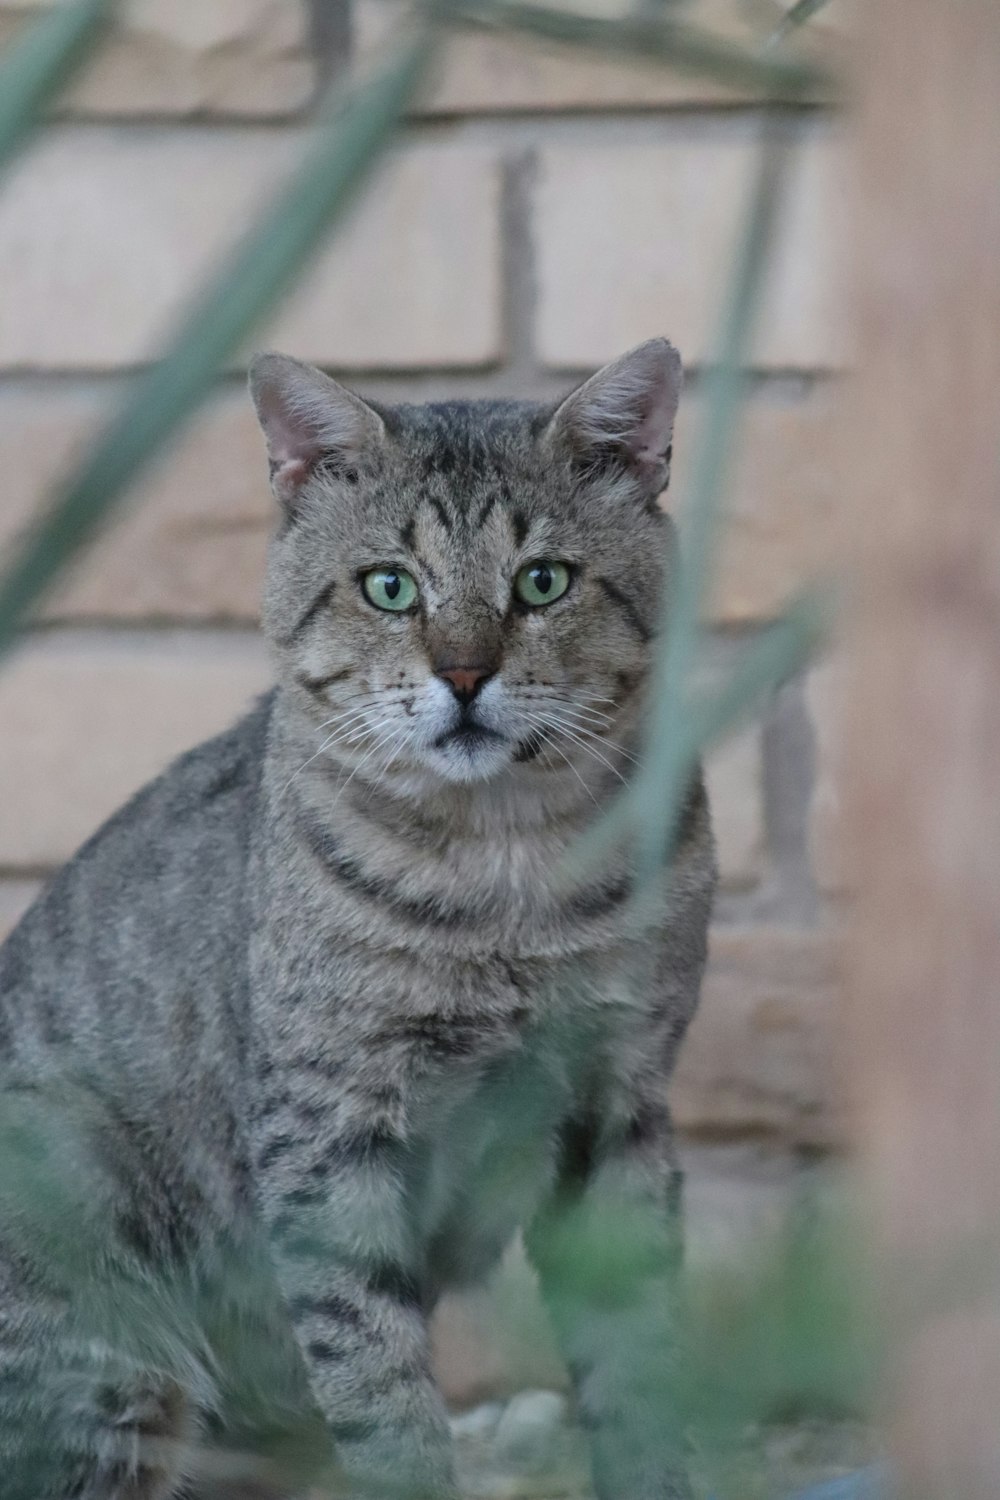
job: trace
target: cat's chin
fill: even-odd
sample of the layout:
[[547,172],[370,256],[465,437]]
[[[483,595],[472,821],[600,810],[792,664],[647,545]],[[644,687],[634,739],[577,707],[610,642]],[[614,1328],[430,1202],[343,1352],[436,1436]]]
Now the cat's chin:
[[508,741],[495,736],[480,739],[449,740],[433,749],[426,762],[436,774],[447,781],[467,784],[486,781],[498,776],[512,763],[512,747]]

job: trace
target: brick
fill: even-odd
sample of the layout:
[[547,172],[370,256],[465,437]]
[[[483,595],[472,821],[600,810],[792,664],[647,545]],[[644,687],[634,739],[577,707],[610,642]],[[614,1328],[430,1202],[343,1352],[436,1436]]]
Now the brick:
[[720,1133],[765,1133],[802,1145],[831,1145],[842,1139],[843,1123],[838,1092],[835,1029],[838,1000],[838,973],[833,941],[829,935],[789,929],[717,929],[712,936],[709,968],[698,1013],[683,1045],[670,1096],[676,1121],[686,1131]]
[[729,738],[711,752],[706,763],[706,777],[717,844],[721,883],[728,889],[746,889],[756,884],[763,872],[765,853],[765,832],[763,808],[763,757],[762,734],[759,725]]
[[[542,361],[556,368],[589,368],[658,332],[671,337],[688,363],[698,365],[710,357],[729,271],[754,174],[757,149],[740,126],[724,133],[704,127],[664,144],[559,144],[542,150],[535,198],[539,293],[537,339]],[[824,131],[810,132],[799,146],[771,262],[753,362],[767,368],[822,368],[841,365],[847,356],[837,265],[839,232],[845,218],[846,191],[837,143]]]
[[[257,616],[266,547],[274,518],[264,448],[248,396],[241,391],[226,395],[204,410],[178,444],[140,482],[129,504],[45,607],[47,618],[226,620],[253,621]],[[57,480],[68,470],[109,409],[110,401],[104,391],[52,388],[44,396],[15,389],[0,390],[0,470],[5,476],[4,508],[0,520],[0,553],[46,500]]]
[[[793,594],[815,578],[826,574],[835,563],[839,474],[836,439],[838,412],[835,392],[818,386],[805,399],[785,400],[758,396],[748,401],[743,409],[725,501],[725,521],[716,566],[710,611],[711,619],[727,625],[743,625],[775,617]],[[679,413],[673,479],[665,503],[674,514],[679,513],[688,494],[699,434],[700,400],[695,396],[684,399]]]
[[0,785],[7,789],[0,815],[0,868],[38,870],[61,863],[123,801],[185,749],[225,727],[245,709],[271,678],[261,640],[230,634],[187,635],[171,633],[128,636],[60,633],[33,638],[9,661],[0,677]]
[[[107,370],[144,361],[208,272],[300,156],[306,136],[290,129],[151,129],[138,132],[67,128],[55,129],[6,183],[0,199],[0,284],[18,289],[0,302],[0,367]],[[342,234],[324,251],[276,319],[253,340],[326,365],[398,368],[484,365],[497,359],[501,350],[499,233],[500,163],[485,147],[444,143],[400,149],[383,165]]]
[[[58,108],[76,114],[107,116],[147,115],[282,116],[301,109],[315,96],[318,69],[311,48],[307,0],[128,0],[108,40],[97,50]],[[29,15],[51,2],[43,0],[0,0],[0,45],[14,35]]]
[[22,916],[41,889],[41,883],[36,881],[0,879],[0,942],[1,944]]
[[[584,49],[506,34],[477,34],[459,30],[444,41],[432,82],[417,110],[433,114],[477,114],[482,112],[631,110],[662,106],[682,107],[715,103],[730,104],[755,97],[744,85],[735,87],[716,81],[708,75],[625,59],[601,57]],[[730,42],[752,48],[768,30],[747,25],[746,8],[730,0],[702,0],[692,11],[699,24]],[[363,58],[376,51],[407,7],[399,0],[356,0],[354,11],[355,46]],[[831,23],[830,12],[842,8],[834,4],[824,10],[822,22],[798,33],[799,50],[830,59],[840,53],[842,24]]]

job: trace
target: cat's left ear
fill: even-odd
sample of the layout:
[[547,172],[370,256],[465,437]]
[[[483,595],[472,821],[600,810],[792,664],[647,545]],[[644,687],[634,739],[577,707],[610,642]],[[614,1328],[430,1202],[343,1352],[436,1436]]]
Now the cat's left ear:
[[555,444],[570,451],[582,468],[593,473],[612,467],[625,468],[633,476],[647,497],[653,498],[665,488],[669,480],[673,428],[683,382],[682,364],[677,350],[664,337],[647,341],[603,368],[563,401],[549,424],[548,435]]

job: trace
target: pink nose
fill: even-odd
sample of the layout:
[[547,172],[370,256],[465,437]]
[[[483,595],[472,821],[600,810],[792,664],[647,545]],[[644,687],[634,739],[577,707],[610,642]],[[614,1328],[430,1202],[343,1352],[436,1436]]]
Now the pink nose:
[[473,698],[481,685],[493,675],[490,669],[476,666],[470,667],[457,667],[438,670],[437,675],[448,682],[456,696],[463,702],[468,702]]

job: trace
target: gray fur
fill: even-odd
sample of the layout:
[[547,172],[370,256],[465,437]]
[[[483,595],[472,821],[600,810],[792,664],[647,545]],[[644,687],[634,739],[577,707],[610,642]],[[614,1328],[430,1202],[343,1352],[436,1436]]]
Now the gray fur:
[[[561,1331],[594,1447],[598,1494],[620,1500],[687,1495],[675,1432],[650,1446],[636,1340],[668,1358],[673,1157],[664,1083],[698,995],[715,872],[701,779],[692,786],[668,893],[655,931],[630,903],[630,859],[618,853],[574,888],[553,879],[560,859],[629,772],[672,527],[655,501],[665,482],[681,371],[671,346],[653,340],[593,379],[555,412],[528,404],[461,403],[376,410],[309,368],[273,355],[257,360],[252,379],[283,515],[270,560],[264,612],[279,684],[238,726],[185,756],[113,818],[60,874],[0,951],[0,1031],[8,1078],[3,1123],[11,1141],[36,1140],[60,1184],[53,1211],[74,1248],[69,1270],[23,1208],[23,1183],[0,1173],[0,1458],[5,1476],[34,1461],[31,1483],[4,1482],[5,1500],[142,1500],[200,1492],[191,1443],[205,1435],[217,1452],[316,1455],[329,1435],[357,1493],[453,1494],[444,1409],[430,1374],[426,1319],[442,1289],[482,1277],[522,1226]],[[602,1209],[653,1209],[657,1246],[619,1314],[565,1275],[579,1230]],[[510,584],[519,567],[542,556],[574,565],[570,591],[542,610],[515,607]],[[408,616],[376,610],[361,593],[360,573],[383,563],[405,566],[420,582],[421,606]],[[471,668],[493,675],[464,707],[438,672]]]

